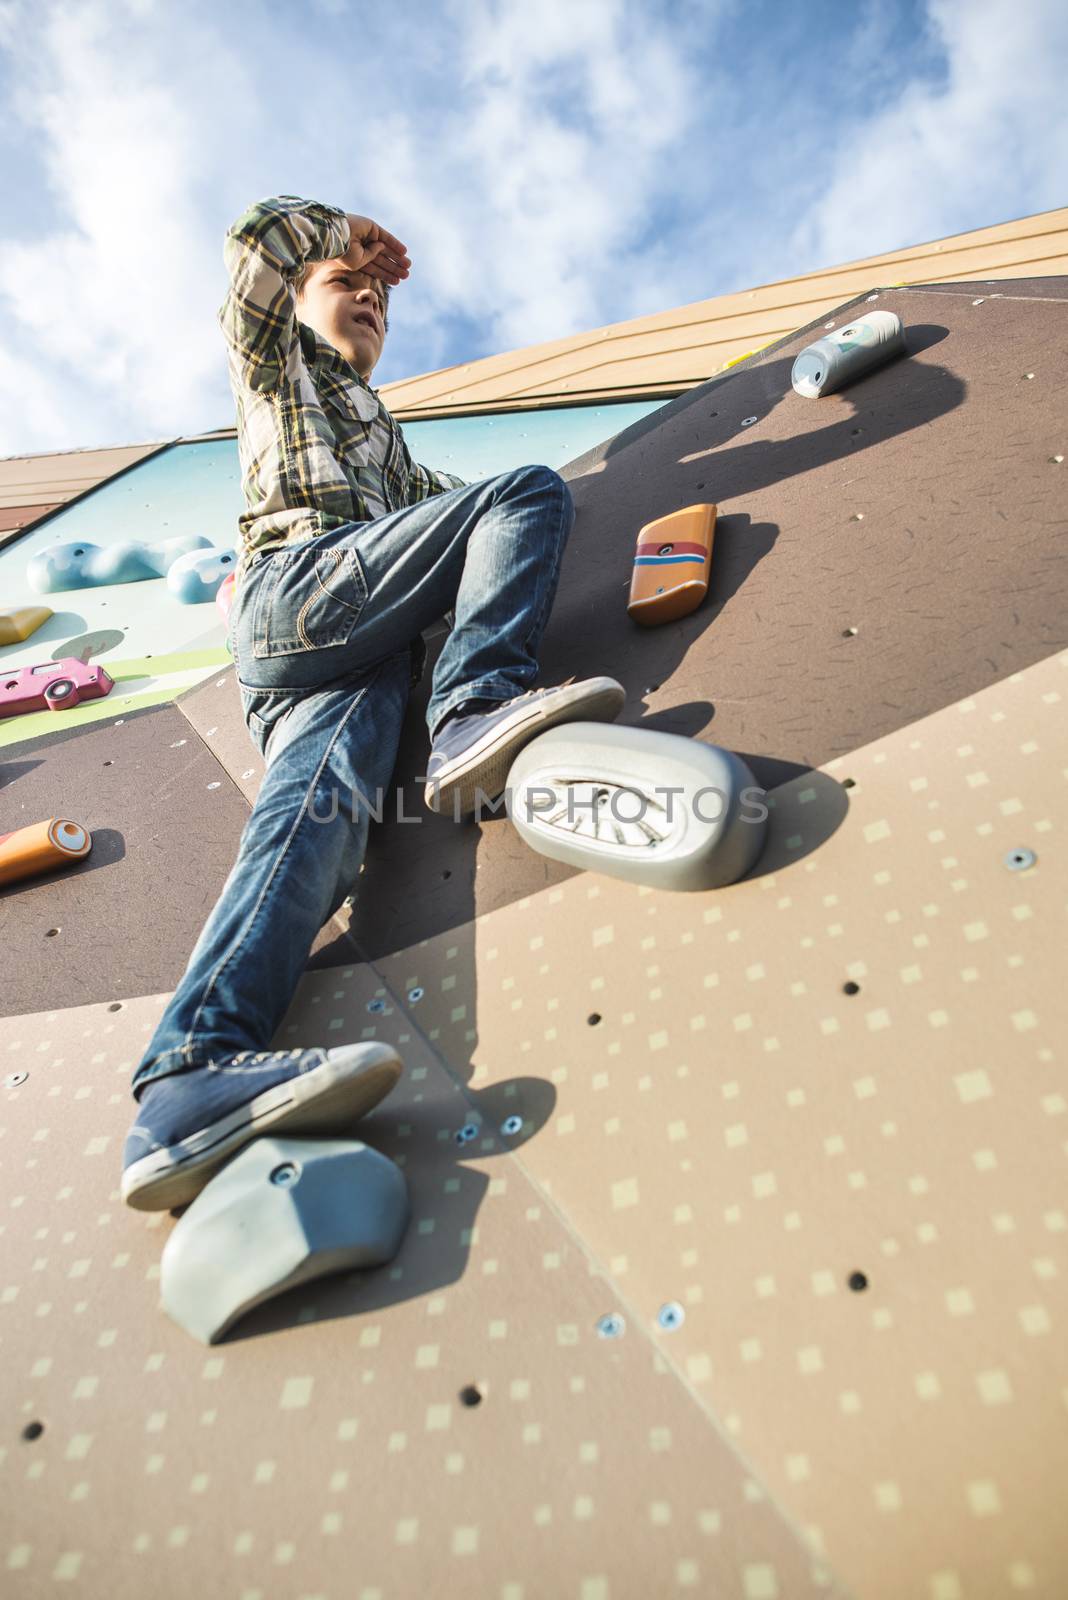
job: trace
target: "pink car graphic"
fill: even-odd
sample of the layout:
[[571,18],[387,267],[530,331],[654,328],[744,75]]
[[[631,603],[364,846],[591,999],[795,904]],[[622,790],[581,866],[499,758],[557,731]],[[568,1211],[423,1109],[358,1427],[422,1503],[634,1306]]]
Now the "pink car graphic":
[[60,711],[76,706],[79,702],[106,696],[113,687],[113,681],[102,667],[88,665],[75,658],[61,658],[24,668],[13,674],[0,677],[0,719],[46,709]]

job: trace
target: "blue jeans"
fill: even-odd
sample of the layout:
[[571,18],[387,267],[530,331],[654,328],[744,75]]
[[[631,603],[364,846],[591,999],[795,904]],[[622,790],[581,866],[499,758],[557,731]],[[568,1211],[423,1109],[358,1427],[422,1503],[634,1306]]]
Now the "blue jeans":
[[237,859],[190,956],[188,966],[132,1078],[134,1095],[148,1082],[247,1050],[267,1050],[291,1000],[317,933],[355,889],[371,816],[390,782],[413,674],[413,655],[421,669],[421,632],[454,608],[455,621],[436,662],[426,717],[431,735],[444,715],[468,698],[508,700],[528,687],[537,674],[536,651],[549,614],[574,513],[569,487],[551,468],[532,465],[436,496],[388,515],[264,553],[246,570],[231,613],[230,638],[245,720],[267,764],[262,786],[241,837]]

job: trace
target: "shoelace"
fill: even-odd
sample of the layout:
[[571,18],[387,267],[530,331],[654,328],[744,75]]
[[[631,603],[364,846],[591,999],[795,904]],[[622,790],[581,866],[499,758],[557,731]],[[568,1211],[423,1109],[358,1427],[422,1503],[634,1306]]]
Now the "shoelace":
[[549,693],[554,689],[565,687],[576,682],[576,678],[573,675],[558,685],[535,688],[522,692],[508,701],[502,702],[502,706],[513,705],[522,699]]
[[303,1047],[298,1047],[286,1052],[263,1052],[252,1054],[247,1051],[242,1051],[232,1058],[235,1064],[245,1059],[249,1059],[253,1062],[265,1060],[273,1055],[297,1057],[303,1054]]

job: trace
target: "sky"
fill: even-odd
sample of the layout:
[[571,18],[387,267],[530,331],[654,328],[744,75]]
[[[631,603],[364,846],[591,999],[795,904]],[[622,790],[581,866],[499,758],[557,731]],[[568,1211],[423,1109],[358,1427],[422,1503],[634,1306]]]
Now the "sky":
[[399,0],[382,7],[359,0],[180,0],[0,0],[0,165],[5,203],[0,265],[0,456],[177,437],[233,424],[233,409],[217,312],[226,288],[221,245],[228,226],[255,200],[288,193],[373,217],[408,246],[412,275],[393,292],[385,350],[374,385],[1068,204],[1068,7],[1060,0]]

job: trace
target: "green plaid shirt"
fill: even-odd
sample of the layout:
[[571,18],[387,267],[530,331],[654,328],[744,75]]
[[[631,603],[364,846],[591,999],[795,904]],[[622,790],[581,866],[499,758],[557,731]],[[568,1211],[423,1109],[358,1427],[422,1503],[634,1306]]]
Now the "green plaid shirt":
[[365,521],[465,484],[463,479],[414,463],[398,425],[379,396],[333,346],[296,319],[293,279],[304,264],[343,256],[349,245],[349,224],[342,210],[284,195],[253,205],[230,228],[223,249],[231,283],[218,317],[229,347],[229,372],[236,403],[238,439],[246,511],[239,517],[238,583],[253,552],[306,540],[351,521]]

